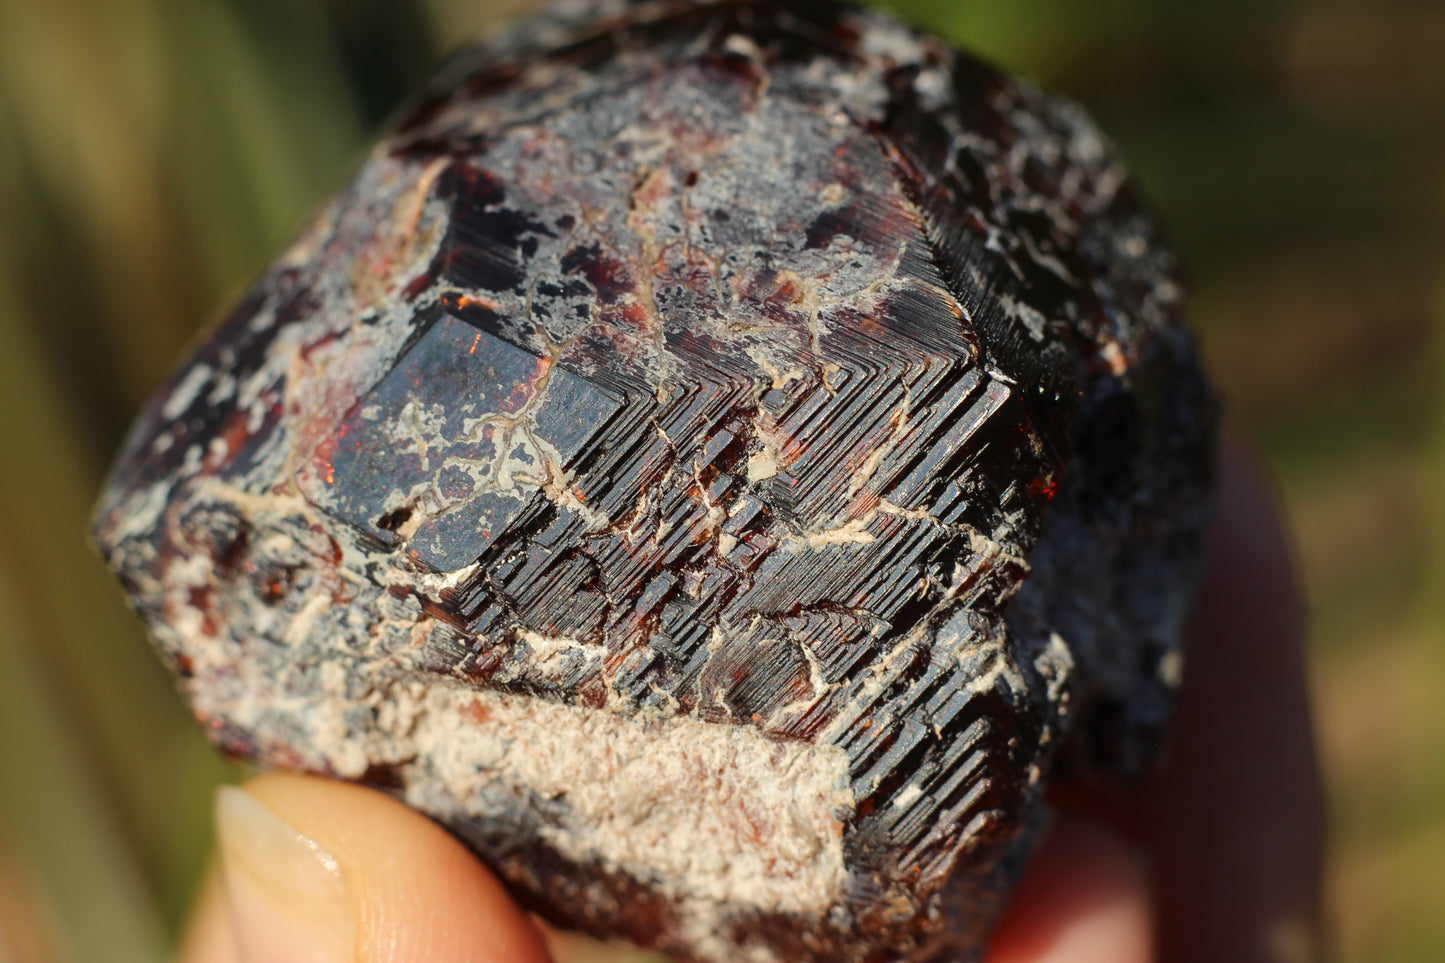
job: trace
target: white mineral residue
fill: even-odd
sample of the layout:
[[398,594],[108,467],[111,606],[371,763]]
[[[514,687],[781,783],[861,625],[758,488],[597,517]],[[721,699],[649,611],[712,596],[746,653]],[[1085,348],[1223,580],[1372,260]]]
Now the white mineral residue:
[[751,727],[716,725],[678,716],[646,724],[611,713],[488,691],[434,686],[393,694],[394,719],[412,723],[402,738],[424,763],[412,771],[409,795],[415,801],[454,797],[460,817],[502,786],[526,787],[544,798],[561,800],[574,815],[567,826],[542,831],[550,844],[578,863],[596,860],[642,879],[657,879],[663,888],[687,902],[718,902],[756,907],[769,912],[824,913],[839,898],[845,877],[840,816],[853,806],[845,754],[838,747],[769,740]]

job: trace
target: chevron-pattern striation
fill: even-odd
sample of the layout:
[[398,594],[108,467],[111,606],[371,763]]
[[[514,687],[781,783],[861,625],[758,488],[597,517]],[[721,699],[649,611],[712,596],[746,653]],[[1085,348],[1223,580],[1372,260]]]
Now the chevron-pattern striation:
[[661,1],[542,16],[457,59],[370,156],[353,181],[159,394],[134,428],[99,510],[96,535],[201,720],[228,752],[380,785],[449,825],[553,922],[656,947],[683,961],[964,960],[976,954],[1028,849],[1048,773],[1062,766],[1129,772],[1144,766],[1168,714],[1205,510],[1213,409],[1178,314],[1176,271],[1111,149],[1081,113],[880,15],[823,4]]

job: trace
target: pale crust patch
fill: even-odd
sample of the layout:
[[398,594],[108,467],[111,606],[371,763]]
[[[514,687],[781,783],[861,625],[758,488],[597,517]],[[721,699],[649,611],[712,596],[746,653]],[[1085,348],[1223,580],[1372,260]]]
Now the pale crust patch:
[[843,822],[853,806],[845,752],[834,746],[769,740],[754,727],[712,724],[681,716],[647,722],[621,717],[605,709],[588,709],[491,691],[432,686],[415,694],[414,705],[397,705],[397,722],[410,716],[409,733],[403,738],[428,765],[426,772],[413,770],[407,795],[434,810],[437,791],[444,786],[459,816],[477,813],[502,787],[523,787],[546,799],[561,800],[572,815],[565,826],[542,830],[548,843],[577,863],[598,861],[642,879],[657,879],[664,889],[686,900],[755,907],[768,912],[823,913],[839,899],[846,876],[842,845]]

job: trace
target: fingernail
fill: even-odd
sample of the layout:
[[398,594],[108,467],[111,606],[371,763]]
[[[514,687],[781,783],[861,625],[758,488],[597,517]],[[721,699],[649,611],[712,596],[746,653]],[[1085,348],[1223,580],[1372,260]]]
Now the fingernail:
[[354,959],[356,922],[341,868],[324,847],[285,822],[244,789],[229,786],[219,789],[216,799],[218,837],[229,905],[238,936],[241,959],[247,963],[343,963]]

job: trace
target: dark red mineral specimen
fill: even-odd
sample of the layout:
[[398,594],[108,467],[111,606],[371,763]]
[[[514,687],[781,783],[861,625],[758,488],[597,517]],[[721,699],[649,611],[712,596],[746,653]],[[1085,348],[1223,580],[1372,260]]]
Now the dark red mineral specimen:
[[100,508],[96,535],[199,717],[228,752],[383,786],[450,827],[503,875],[521,900],[559,925],[630,939],[688,961],[960,960],[975,954],[1028,850],[1046,777],[1061,765],[1113,772],[1143,766],[1169,711],[1206,500],[1213,409],[1180,320],[1175,269],[1113,151],[1082,113],[881,15],[816,3],[662,1],[543,16],[458,59],[370,156],[353,181],[153,401],[131,434]]

